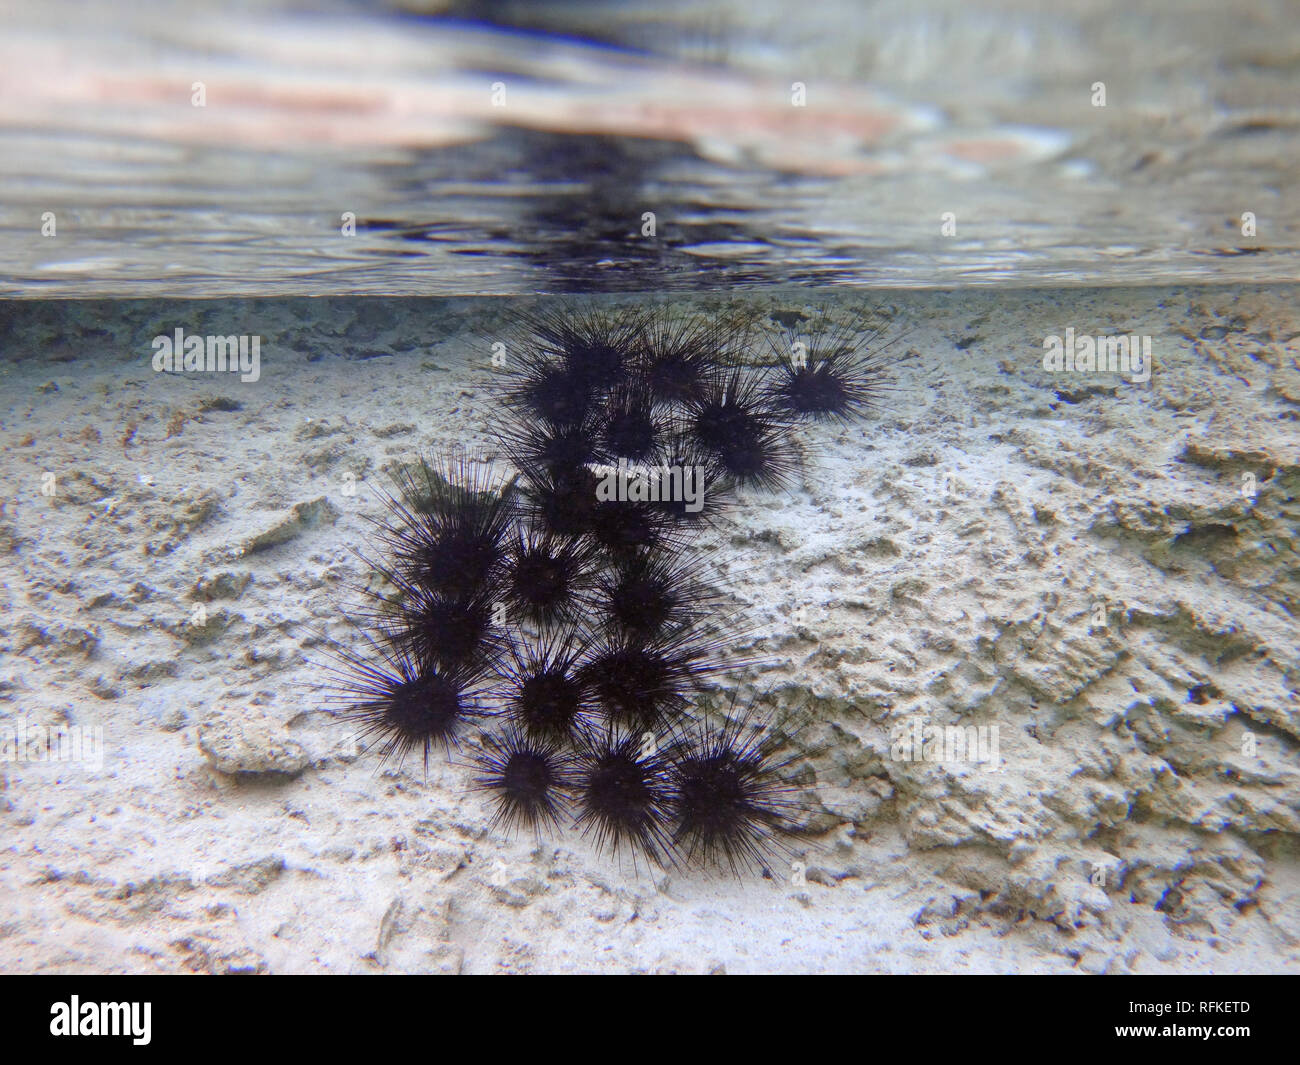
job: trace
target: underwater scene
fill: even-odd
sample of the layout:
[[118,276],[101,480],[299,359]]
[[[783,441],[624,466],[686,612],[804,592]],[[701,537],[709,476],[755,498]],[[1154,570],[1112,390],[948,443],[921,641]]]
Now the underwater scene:
[[9,973],[1279,973],[1300,971],[1300,292],[1297,288],[1300,24],[1289,5],[946,3],[507,3],[159,4],[149,10],[7,4],[0,47],[0,507],[0,970]]

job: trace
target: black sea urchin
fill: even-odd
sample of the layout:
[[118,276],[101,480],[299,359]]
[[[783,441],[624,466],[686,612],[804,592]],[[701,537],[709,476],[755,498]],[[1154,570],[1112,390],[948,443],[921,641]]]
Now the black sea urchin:
[[385,626],[389,642],[418,662],[431,663],[443,669],[475,670],[484,666],[500,648],[499,634],[494,627],[495,602],[489,593],[458,596],[450,596],[390,573],[385,576],[396,592],[392,598],[373,595],[378,604],[375,613]]
[[725,474],[738,485],[777,489],[787,485],[796,467],[796,459],[789,442],[790,423],[764,397],[761,377],[741,366],[714,371],[700,395],[687,405],[687,424],[701,447],[714,457]]
[[666,435],[655,455],[645,467],[658,479],[659,492],[654,505],[670,525],[679,533],[688,537],[712,529],[734,499],[733,486],[717,458],[686,432],[674,432]]
[[515,468],[527,472],[572,469],[603,461],[607,456],[598,443],[598,413],[577,421],[559,424],[543,420],[510,420],[498,431],[498,437]]
[[356,721],[366,746],[378,746],[382,761],[396,755],[399,762],[412,752],[420,750],[426,770],[431,751],[455,748],[466,725],[489,714],[476,673],[465,669],[445,669],[372,642],[372,655],[367,657],[345,652],[335,652],[341,667],[325,667],[341,679],[334,691],[335,700],[342,703],[345,715]]
[[601,498],[605,493],[599,493],[589,516],[588,533],[593,543],[616,557],[659,547],[667,547],[673,544],[674,528],[661,507],[652,501],[611,498]]
[[394,478],[400,492],[396,495],[382,494],[388,514],[374,521],[379,530],[378,539],[386,547],[396,573],[405,580],[452,599],[487,593],[504,552],[504,538],[515,517],[514,495],[508,486],[498,483],[488,466],[459,456],[424,458],[412,469],[401,469]]
[[657,638],[671,631],[707,618],[718,605],[718,594],[698,579],[705,566],[705,559],[700,554],[653,550],[628,556],[602,573],[597,582],[596,604],[620,631],[635,639]]
[[545,468],[536,468],[523,471],[524,514],[530,526],[560,537],[586,536],[591,534],[597,503],[598,475],[586,465]]
[[772,404],[792,417],[809,420],[846,422],[862,414],[879,395],[883,374],[883,352],[872,348],[883,332],[883,327],[862,339],[853,322],[831,327],[823,320],[805,333],[790,332],[786,335],[784,350],[774,342],[771,346],[778,357],[776,379],[766,392]]
[[590,731],[596,706],[591,684],[580,665],[588,645],[573,633],[561,633],[536,643],[520,641],[512,645],[507,659],[499,666],[504,681],[499,693],[505,709],[519,728],[532,737],[559,743],[572,741]]
[[733,721],[712,728],[702,721],[681,730],[671,755],[669,811],[675,848],[685,862],[707,866],[725,865],[735,874],[764,865],[794,827],[791,815],[799,808],[794,798],[797,789],[782,778],[794,756],[779,760],[773,752],[779,740],[757,720],[752,707]]
[[522,416],[560,426],[578,424],[590,415],[596,391],[589,380],[579,375],[558,355],[544,347],[525,341],[516,345],[513,354],[507,351],[505,366],[507,381],[504,402],[507,408]]
[[664,635],[634,636],[619,633],[603,640],[583,663],[580,674],[589,685],[610,723],[640,731],[656,731],[672,723],[702,681],[718,669],[718,644],[702,636],[695,628],[686,626]]
[[635,463],[648,459],[655,454],[670,426],[668,420],[662,415],[652,394],[640,381],[618,387],[613,390],[605,403],[599,416],[599,436],[602,452],[612,460],[622,458]]
[[542,626],[573,619],[583,603],[583,594],[590,581],[593,562],[591,550],[583,541],[520,529],[513,540],[502,567],[501,586],[509,609],[530,621]]
[[621,384],[626,379],[643,345],[644,314],[635,310],[602,311],[594,308],[561,308],[523,313],[517,316],[517,324],[525,338],[525,348],[557,359],[575,396],[588,397]]
[[725,329],[706,316],[663,312],[651,318],[644,331],[645,341],[638,369],[641,381],[655,399],[665,402],[684,404],[698,397],[709,374],[729,358],[734,337]]
[[576,778],[577,824],[584,836],[592,836],[598,848],[618,854],[628,850],[662,864],[671,851],[671,839],[667,833],[669,792],[667,763],[664,755],[655,748],[653,737],[635,733],[622,733],[611,730],[607,735],[586,745],[578,752]]
[[484,736],[477,762],[480,772],[475,784],[492,795],[495,805],[492,823],[512,831],[523,827],[537,836],[543,828],[557,828],[568,807],[568,794],[575,782],[573,755],[559,743],[527,735],[516,728],[508,728],[501,736]]

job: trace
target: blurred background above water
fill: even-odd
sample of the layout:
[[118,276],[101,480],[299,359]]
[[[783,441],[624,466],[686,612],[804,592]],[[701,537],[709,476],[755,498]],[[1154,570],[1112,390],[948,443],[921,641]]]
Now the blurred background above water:
[[673,2],[325,2],[194,0],[118,5],[52,0],[8,0],[0,6],[0,294],[59,296],[358,294],[464,295],[578,291],[640,291],[793,283],[885,287],[1295,281],[1300,260],[1300,7],[1287,1],[1065,0],[1046,13],[1035,0],[818,0],[677,0]]

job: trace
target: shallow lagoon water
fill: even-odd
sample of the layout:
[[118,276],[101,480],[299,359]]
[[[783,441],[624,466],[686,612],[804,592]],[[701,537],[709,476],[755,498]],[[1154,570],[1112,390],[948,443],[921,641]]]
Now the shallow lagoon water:
[[0,62],[0,294],[72,296],[462,295],[722,289],[783,284],[897,287],[1275,282],[1296,279],[1299,27],[1289,4],[1200,5],[1081,0],[1054,14],[1029,1],[761,3],[332,4],[314,13],[280,0],[256,0],[232,14],[223,5],[172,0],[136,11],[27,0],[7,6]]

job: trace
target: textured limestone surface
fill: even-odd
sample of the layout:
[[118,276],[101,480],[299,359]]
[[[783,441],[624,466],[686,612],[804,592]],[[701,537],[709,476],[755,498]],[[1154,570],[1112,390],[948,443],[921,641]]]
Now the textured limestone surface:
[[[3,582],[0,586],[0,738],[102,729],[102,759],[0,761],[0,968],[6,971],[265,972],[787,971],[1228,972],[1300,970],[1299,518],[1300,323],[1294,291],[1223,289],[832,295],[785,291],[698,300],[713,315],[759,309],[768,325],[842,302],[889,322],[891,388],[865,422],[797,432],[803,474],[789,494],[746,493],[721,530],[707,573],[746,620],[717,695],[763,693],[785,716],[812,835],[766,879],[651,870],[600,856],[577,834],[512,839],[489,827],[490,809],[463,763],[381,765],[327,701],[322,640],[364,648],[350,617],[369,571],[361,557],[388,469],[433,446],[488,444],[502,382],[490,359],[510,306],[501,301],[251,301],[2,305]],[[150,341],[181,326],[188,333],[262,337],[260,377],[155,374]],[[1151,336],[1152,378],[1043,369],[1043,339],[1066,332]],[[972,749],[901,743],[955,725]]]

